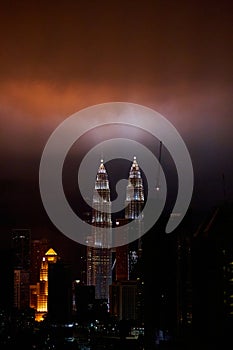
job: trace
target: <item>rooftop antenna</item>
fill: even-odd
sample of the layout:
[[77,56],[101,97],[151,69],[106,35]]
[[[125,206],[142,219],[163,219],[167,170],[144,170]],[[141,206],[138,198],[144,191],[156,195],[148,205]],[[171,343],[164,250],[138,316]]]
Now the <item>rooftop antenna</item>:
[[104,162],[103,159],[104,161],[103,154],[103,148],[101,146],[101,162],[105,163]]
[[162,142],[160,139],[159,146],[159,156],[158,160],[159,162],[158,170],[156,182],[156,191],[159,191],[160,189],[160,170],[161,162],[162,146]]

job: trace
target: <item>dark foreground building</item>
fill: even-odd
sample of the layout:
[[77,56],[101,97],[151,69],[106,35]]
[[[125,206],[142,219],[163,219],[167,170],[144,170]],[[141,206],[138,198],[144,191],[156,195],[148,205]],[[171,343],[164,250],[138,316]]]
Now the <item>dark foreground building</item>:
[[233,231],[233,205],[225,203],[223,205],[216,207],[195,233],[192,246],[193,276],[193,331],[194,337],[198,342],[207,344],[214,349],[229,347],[229,349],[233,347],[232,335],[233,325]]

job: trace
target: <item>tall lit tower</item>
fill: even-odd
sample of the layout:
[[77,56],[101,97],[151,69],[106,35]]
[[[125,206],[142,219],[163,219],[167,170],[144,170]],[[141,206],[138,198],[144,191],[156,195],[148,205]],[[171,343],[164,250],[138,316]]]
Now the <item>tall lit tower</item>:
[[[129,317],[135,320],[142,325],[144,322],[144,280],[142,270],[142,253],[141,240],[140,238],[143,232],[143,224],[144,190],[143,181],[138,163],[137,161],[135,156],[130,168],[126,190],[125,211],[125,218],[117,221],[117,225],[122,226],[126,226],[125,234],[131,237],[135,237],[135,241],[131,243],[116,247],[116,280],[112,285],[110,290],[111,294],[110,312],[118,316],[120,319]],[[127,225],[133,219],[135,226],[132,228]],[[128,230],[133,230],[132,232]]]
[[143,181],[138,163],[135,156],[134,157],[130,170],[128,179],[128,183],[126,191],[125,212],[125,218],[129,221],[134,220],[136,226],[135,239],[138,239],[138,245],[136,251],[129,249],[129,278],[136,280],[136,317],[139,323],[144,324],[144,279],[142,265],[142,251],[141,238],[143,231],[143,225],[144,217],[143,213],[144,201],[144,190]]
[[[141,255],[141,240],[136,241],[137,238],[141,236],[143,228],[143,212],[142,212],[144,204],[144,188],[140,169],[136,159],[135,156],[131,165],[128,177],[128,184],[126,188],[125,213],[125,218],[116,220],[116,224],[121,226],[126,225],[125,234],[132,237],[135,237],[135,241],[132,245],[127,244],[117,247],[116,248],[116,280],[122,280],[135,279],[136,277],[133,273],[134,268],[138,260],[139,255]],[[136,224],[134,227],[134,232],[130,232],[126,224],[133,220],[134,220]],[[137,247],[135,247],[135,243],[139,243]],[[129,249],[133,247],[135,249]]]
[[[132,275],[134,269],[134,265],[138,262],[137,261],[139,257],[140,259],[142,250],[140,237],[141,237],[143,230],[143,223],[144,215],[143,217],[144,197],[144,189],[143,182],[140,169],[137,161],[135,155],[129,172],[128,183],[126,190],[125,211],[125,219],[129,221],[133,220],[137,222],[135,236],[135,241],[138,237],[138,244],[137,251],[131,250],[129,252],[129,274]],[[129,276],[134,278],[136,276]]]
[[128,179],[128,183],[126,191],[126,199],[125,203],[126,205],[125,214],[125,218],[130,219],[128,220],[133,220],[137,219],[141,221],[143,220],[143,212],[142,212],[144,204],[144,190],[142,178],[140,169],[135,156],[134,157],[133,162],[131,166]]
[[43,258],[42,259],[40,270],[39,282],[37,284],[37,306],[36,319],[37,321],[41,321],[43,319],[43,315],[48,312],[48,272],[49,264],[54,263],[56,263],[58,259],[58,256],[56,252],[51,248],[45,253],[45,254]]
[[[111,208],[110,193],[108,175],[102,159],[98,170],[95,183],[92,205],[92,224],[93,228],[91,237],[89,237],[88,241],[92,245],[87,247],[87,285],[95,285],[95,295],[96,299],[105,299],[109,300],[109,286],[112,282],[112,253],[111,248],[112,230]],[[102,231],[103,227],[105,229],[104,234]]]

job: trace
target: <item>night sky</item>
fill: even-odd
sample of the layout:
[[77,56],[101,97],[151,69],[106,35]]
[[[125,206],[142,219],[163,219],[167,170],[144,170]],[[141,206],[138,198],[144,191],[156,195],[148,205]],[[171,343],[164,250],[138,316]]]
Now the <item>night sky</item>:
[[[1,193],[0,200],[2,242],[6,241],[12,227],[30,227],[35,237],[50,233],[55,229],[45,213],[39,194],[38,171],[42,151],[51,133],[64,120],[72,114],[92,105],[116,101],[137,103],[156,110],[174,125],[186,143],[193,163],[195,181],[192,206],[208,210],[225,198],[232,200],[233,105],[232,100],[233,93],[232,6],[232,1],[77,1],[3,1],[0,5],[0,123],[0,157],[1,161],[0,174]],[[62,241],[62,234],[56,233],[53,239]]]

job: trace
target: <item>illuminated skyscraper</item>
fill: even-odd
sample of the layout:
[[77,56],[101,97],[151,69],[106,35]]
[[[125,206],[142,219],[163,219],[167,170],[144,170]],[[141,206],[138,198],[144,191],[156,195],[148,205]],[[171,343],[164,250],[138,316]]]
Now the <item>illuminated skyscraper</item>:
[[140,231],[142,228],[143,216],[143,212],[142,212],[144,204],[144,191],[143,182],[140,169],[136,159],[136,157],[134,157],[133,162],[131,166],[128,179],[128,183],[126,191],[125,212],[125,218],[130,220],[134,220],[137,219],[140,224],[139,227]]
[[123,280],[134,279],[137,277],[134,270],[138,260],[139,255],[141,255],[141,239],[136,239],[142,235],[143,225],[143,220],[144,194],[144,189],[143,182],[140,169],[135,156],[130,168],[128,179],[128,184],[126,189],[125,212],[125,219],[118,219],[115,224],[121,226],[125,225],[131,221],[134,220],[137,226],[133,228],[133,232],[129,231],[129,228],[126,226],[125,233],[127,235],[135,238],[135,242],[132,244],[127,244],[122,246],[116,247],[116,280]]
[[129,253],[129,278],[134,279],[138,277],[136,272],[135,267],[142,254],[141,238],[143,230],[143,223],[144,217],[143,213],[144,201],[144,190],[143,181],[138,163],[135,156],[134,158],[129,172],[128,183],[126,190],[125,211],[125,219],[129,221],[135,220],[136,226],[134,229],[134,232],[128,232],[129,235],[135,237],[135,242],[137,242],[137,248],[134,243],[130,246]]
[[35,285],[38,281],[39,279],[41,263],[42,259],[49,248],[49,243],[47,239],[44,238],[42,239],[31,240],[31,250],[30,269],[30,284],[31,284]]
[[[135,242],[137,242],[137,246],[135,250],[130,248],[129,250],[129,279],[136,281],[136,316],[139,323],[143,325],[144,319],[144,280],[142,268],[142,249],[141,238],[143,231],[143,225],[144,217],[143,213],[144,201],[144,190],[143,181],[138,163],[135,156],[133,162],[131,166],[128,179],[128,183],[126,191],[125,212],[125,219],[129,221],[133,220],[136,224],[136,228],[134,230],[133,235],[135,235]],[[128,245],[130,247],[133,245]]]
[[142,254],[141,237],[143,230],[143,221],[144,217],[143,213],[144,201],[144,188],[141,173],[136,157],[134,157],[133,162],[131,166],[128,179],[128,183],[126,191],[125,212],[125,218],[129,221],[134,220],[137,224],[136,229],[133,233],[137,242],[137,246],[136,250],[130,248],[129,255],[129,275],[130,279],[134,279],[138,277],[137,274],[139,274],[135,271],[135,267]]
[[[88,240],[91,245],[87,247],[87,285],[95,285],[95,295],[96,299],[105,299],[109,300],[109,286],[112,282],[112,255],[111,247],[112,228],[111,211],[110,191],[109,184],[108,175],[102,160],[98,170],[95,183],[92,205],[92,225],[93,227],[91,236]],[[105,229],[104,234],[102,231],[103,227]]]
[[45,254],[45,255],[42,260],[41,264],[40,273],[40,280],[37,285],[37,307],[36,320],[40,321],[45,313],[47,313],[48,309],[48,268],[50,263],[56,263],[58,258],[57,254],[51,247]]
[[[135,320],[140,324],[143,324],[144,302],[144,281],[142,273],[141,258],[142,250],[140,237],[143,232],[143,227],[144,187],[140,169],[136,159],[135,156],[130,168],[128,179],[128,184],[126,189],[125,212],[125,218],[116,221],[116,225],[121,226],[126,225],[125,234],[131,237],[135,237],[135,241],[131,243],[117,247],[116,248],[116,280],[112,285],[110,290],[111,294],[110,307],[110,311],[121,320],[123,318],[131,318]],[[127,224],[131,221],[134,221],[135,225],[132,230]]]

